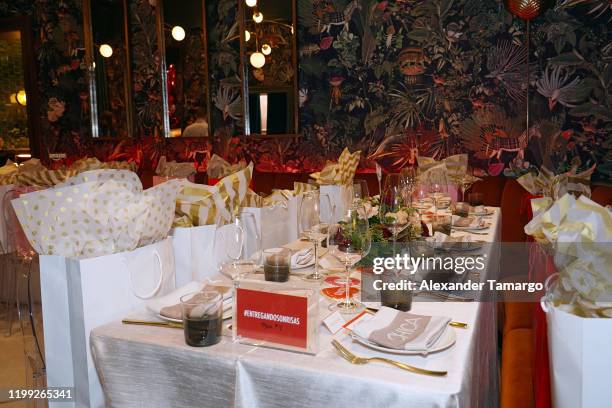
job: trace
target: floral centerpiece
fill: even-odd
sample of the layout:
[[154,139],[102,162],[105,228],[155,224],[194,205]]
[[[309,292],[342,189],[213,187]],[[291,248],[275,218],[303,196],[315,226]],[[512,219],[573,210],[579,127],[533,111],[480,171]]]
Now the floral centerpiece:
[[407,242],[422,238],[423,230],[418,212],[415,208],[409,207],[405,207],[394,213],[389,212],[383,215],[379,213],[380,203],[380,197],[377,195],[362,200],[364,210],[359,214],[363,218],[367,218],[370,226],[372,243],[389,243],[393,241],[392,233],[384,226],[381,217],[385,217],[397,219],[399,224],[408,224],[396,237],[396,242]]

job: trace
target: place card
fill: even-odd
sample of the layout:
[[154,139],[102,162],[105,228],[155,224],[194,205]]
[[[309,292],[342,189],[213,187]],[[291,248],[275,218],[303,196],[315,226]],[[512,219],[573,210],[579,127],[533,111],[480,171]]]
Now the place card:
[[323,321],[323,323],[326,327],[332,334],[336,334],[338,332],[344,327],[345,321],[341,314],[337,310],[326,317]]
[[318,291],[314,289],[288,285],[287,283],[266,282],[245,279],[236,282],[234,301],[233,337],[236,342],[311,354],[316,354],[318,347],[318,306],[319,298]]

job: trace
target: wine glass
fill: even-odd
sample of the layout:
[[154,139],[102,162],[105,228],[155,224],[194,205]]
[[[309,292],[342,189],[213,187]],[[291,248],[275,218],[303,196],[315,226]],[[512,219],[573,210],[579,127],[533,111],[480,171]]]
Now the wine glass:
[[369,193],[368,186],[366,180],[361,179],[357,179],[353,181],[353,201],[356,200],[360,201],[368,198],[369,197]]
[[386,178],[384,183],[383,192],[380,199],[379,212],[379,218],[382,225],[391,232],[394,242],[398,234],[408,226],[408,213],[405,211],[407,207],[404,184],[400,174],[389,174]]
[[325,194],[321,195],[319,190],[313,190],[305,193],[300,204],[298,222],[298,226],[300,234],[305,237],[313,244],[315,257],[314,272],[302,278],[309,281],[318,281],[322,279],[323,275],[319,273],[318,256],[318,246],[327,236],[329,225],[333,216],[333,208],[329,196]]
[[338,311],[344,314],[357,313],[365,308],[363,304],[352,299],[350,291],[351,287],[351,281],[350,277],[352,268],[359,260],[365,257],[369,253],[371,246],[371,234],[368,219],[359,215],[364,211],[362,204],[355,202],[333,223],[329,226],[328,243],[328,249],[345,267],[345,298],[335,304],[330,305],[329,309],[333,311]]
[[417,182],[417,176],[416,171],[414,167],[406,167],[401,170],[400,174],[402,179],[404,198],[404,200],[408,206],[412,206],[412,197],[414,193]]
[[449,207],[451,203],[449,199],[448,192],[448,179],[445,171],[441,169],[432,169],[429,173],[429,195],[431,198],[435,207],[436,211],[440,209],[444,209]]
[[460,182],[459,186],[461,193],[461,202],[465,202],[465,195],[466,193],[474,183],[474,178],[471,170],[468,170],[467,172],[460,177]]
[[233,222],[241,226],[244,232],[242,248],[242,260],[253,263],[255,265],[262,265],[262,244],[261,229],[259,228],[254,214],[246,212],[242,212],[235,216]]
[[241,258],[242,254],[244,239],[244,229],[240,223],[234,222],[227,222],[220,218],[216,225],[215,236],[213,247],[213,251],[218,271],[223,275],[233,279],[239,275],[237,261]]
[[233,279],[237,278],[244,274],[254,271],[256,265],[260,263],[261,253],[261,238],[254,215],[249,213],[242,213],[233,217],[231,221],[226,223],[224,220],[220,219],[215,232],[215,238],[213,249],[218,271],[222,274]]

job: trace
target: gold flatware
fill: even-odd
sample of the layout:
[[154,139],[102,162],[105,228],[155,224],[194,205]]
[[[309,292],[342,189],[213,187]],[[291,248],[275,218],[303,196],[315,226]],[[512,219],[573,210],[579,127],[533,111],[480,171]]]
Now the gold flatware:
[[171,322],[149,321],[139,320],[127,319],[123,319],[122,322],[123,324],[140,325],[144,325],[161,327],[176,328],[182,329],[184,324],[177,322]]
[[420,368],[382,357],[376,357],[366,358],[357,356],[351,352],[336,340],[332,340],[332,344],[343,358],[353,364],[362,365],[372,361],[378,361],[387,363],[411,372],[420,374],[436,376],[443,376],[447,375],[447,371],[436,371]]

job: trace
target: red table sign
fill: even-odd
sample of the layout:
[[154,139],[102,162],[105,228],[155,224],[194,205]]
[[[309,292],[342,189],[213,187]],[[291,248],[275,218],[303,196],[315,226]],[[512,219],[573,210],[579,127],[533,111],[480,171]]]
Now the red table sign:
[[308,299],[303,297],[238,288],[236,292],[236,334],[241,337],[270,342],[290,346],[307,348]]

